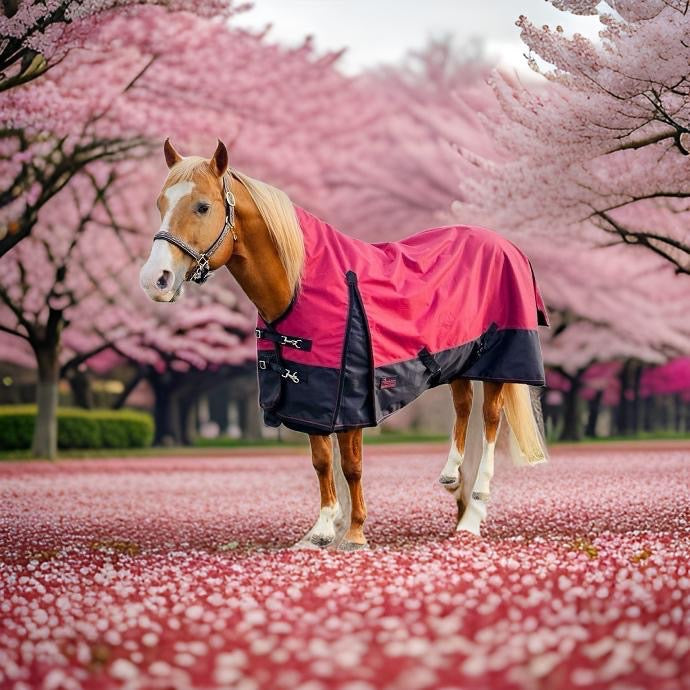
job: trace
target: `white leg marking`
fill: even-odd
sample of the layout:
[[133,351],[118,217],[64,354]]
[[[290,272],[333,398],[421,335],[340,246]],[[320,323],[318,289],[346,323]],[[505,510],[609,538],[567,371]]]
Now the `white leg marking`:
[[494,473],[494,462],[495,442],[488,443],[485,438],[483,445],[483,451],[477,475],[468,505],[457,527],[457,531],[468,531],[480,537],[480,525],[487,517],[487,506],[490,496],[490,483]]
[[337,502],[332,506],[326,506],[320,509],[319,517],[309,534],[309,540],[314,544],[321,546],[326,546],[334,541],[336,534],[336,522],[341,516],[341,511],[339,503]]
[[460,476],[460,469],[463,463],[464,455],[460,453],[454,440],[451,447],[448,458],[439,478],[439,482],[446,487],[452,488],[459,484]]

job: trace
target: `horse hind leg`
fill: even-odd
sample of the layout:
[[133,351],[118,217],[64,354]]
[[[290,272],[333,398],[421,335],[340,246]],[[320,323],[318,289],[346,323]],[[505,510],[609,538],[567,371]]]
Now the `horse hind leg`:
[[456,418],[454,425],[449,454],[445,465],[439,477],[439,483],[454,495],[458,508],[458,521],[465,510],[465,502],[463,492],[461,469],[465,454],[465,450],[469,420],[472,407],[473,397],[472,384],[469,379],[457,379],[450,382],[450,386]]
[[490,484],[494,471],[494,460],[495,446],[503,402],[503,384],[494,382],[484,382],[483,387],[484,399],[482,409],[484,425],[484,433],[482,454],[479,466],[468,505],[461,516],[457,527],[457,531],[467,531],[479,536],[481,523],[486,519],[488,502],[490,497]]

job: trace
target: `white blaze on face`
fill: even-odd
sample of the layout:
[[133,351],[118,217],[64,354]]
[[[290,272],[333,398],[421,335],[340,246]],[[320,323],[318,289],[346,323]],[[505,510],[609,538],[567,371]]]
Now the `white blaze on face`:
[[160,230],[170,231],[169,224],[175,209],[180,200],[192,192],[194,188],[194,183],[190,181],[182,181],[170,186],[165,190],[164,195],[168,203],[165,215],[161,224]]
[[[172,246],[165,240],[154,240],[149,257],[140,272],[140,283],[145,292],[153,299],[159,301],[170,301],[178,291],[183,280],[189,263],[177,252],[172,252]],[[190,181],[182,181],[170,186],[165,190],[164,195],[167,201],[167,208],[160,227],[161,231],[171,232],[170,223],[175,209],[180,201],[194,190],[194,183]]]

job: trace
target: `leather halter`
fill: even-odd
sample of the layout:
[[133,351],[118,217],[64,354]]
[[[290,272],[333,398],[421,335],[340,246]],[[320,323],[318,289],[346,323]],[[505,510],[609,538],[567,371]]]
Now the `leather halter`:
[[225,209],[225,219],[223,227],[214,242],[204,252],[199,252],[183,240],[166,231],[159,231],[154,236],[154,240],[162,239],[176,246],[192,258],[195,262],[192,267],[194,271],[189,280],[198,284],[204,283],[211,273],[210,260],[214,254],[220,247],[230,231],[232,231],[234,241],[238,241],[235,231],[235,198],[231,190],[226,188],[225,176],[223,176],[223,197]]

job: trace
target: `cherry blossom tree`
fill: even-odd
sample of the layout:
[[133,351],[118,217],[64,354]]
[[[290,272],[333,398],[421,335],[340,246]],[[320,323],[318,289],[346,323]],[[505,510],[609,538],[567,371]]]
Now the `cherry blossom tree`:
[[646,369],[642,374],[640,382],[641,394],[644,400],[644,424],[645,430],[651,430],[655,422],[658,418],[666,428],[671,427],[677,431],[686,431],[690,430],[690,360],[687,356],[675,359],[663,365]]
[[480,171],[473,178],[470,197],[478,211],[498,206],[503,211],[495,214],[506,226],[550,240],[573,234],[591,243],[617,242],[638,246],[663,257],[677,272],[690,273],[690,238],[688,234],[688,198],[690,191],[690,89],[687,66],[690,59],[690,15],[685,0],[618,0],[602,3],[591,0],[551,0],[558,9],[579,14],[598,15],[602,25],[599,42],[577,35],[567,36],[560,27],[537,27],[522,15],[518,22],[532,68],[547,80],[545,85],[498,76],[493,85],[501,110],[486,122],[500,147],[510,155],[502,165],[475,156],[470,163]]
[[138,286],[139,259],[150,247],[150,227],[154,227],[151,193],[154,183],[142,184],[142,166],[138,163],[113,167],[102,164],[90,181],[91,189],[75,180],[46,207],[52,212],[39,222],[32,235],[14,249],[5,260],[7,269],[0,278],[0,330],[5,336],[0,342],[0,352],[4,360],[36,367],[38,412],[33,451],[39,455],[55,455],[57,382],[85,365],[102,372],[122,361],[134,362],[147,373],[147,378],[162,395],[157,396],[158,408],[166,402],[161,381],[173,375],[210,370],[226,365],[241,365],[254,357],[253,319],[248,306],[238,300],[228,276],[219,276],[203,288],[191,287],[184,309],[151,303]]
[[[100,20],[99,30],[61,58],[41,78],[4,92],[0,123],[0,183],[0,256],[30,233],[42,207],[74,177],[96,160],[115,160],[147,155],[158,146],[161,137],[170,136],[190,144],[199,133],[216,132],[231,141],[250,130],[257,138],[253,145],[276,144],[281,148],[280,128],[299,121],[298,116],[315,112],[345,80],[331,69],[335,55],[316,56],[309,42],[293,50],[271,45],[265,34],[236,29],[223,22],[148,4],[111,12]],[[269,96],[283,95],[281,108],[270,108]],[[312,89],[319,82],[319,92]]]
[[[294,50],[272,45],[264,34],[254,34],[182,12],[170,13],[159,7],[144,6],[111,15],[100,27],[97,40],[85,47],[72,50],[39,79],[13,89],[4,98],[6,122],[16,129],[19,148],[9,149],[2,171],[13,199],[4,210],[14,214],[15,228],[1,241],[14,248],[5,260],[8,269],[2,281],[0,324],[4,333],[18,336],[37,359],[39,380],[36,452],[54,454],[57,377],[109,350],[154,372],[194,370],[223,365],[236,365],[254,356],[254,340],[250,348],[243,334],[253,333],[247,313],[235,310],[229,279],[190,300],[183,309],[161,315],[140,293],[136,272],[158,222],[151,212],[165,169],[157,149],[152,159],[150,146],[171,134],[179,138],[185,151],[211,150],[211,132],[233,142],[233,164],[276,183],[291,179],[290,191],[306,201],[322,170],[312,153],[314,143],[339,129],[357,128],[361,120],[347,111],[349,81],[332,67],[337,55],[316,56],[309,40]],[[339,98],[344,114],[335,121],[325,105]],[[80,156],[78,170],[64,162]],[[95,142],[108,154],[96,154],[90,147]],[[197,322],[183,315],[192,309]],[[9,346],[7,357],[16,357]]]
[[330,163],[322,178],[324,189],[316,198],[324,200],[323,213],[346,232],[370,241],[396,240],[425,228],[448,222],[452,202],[465,194],[457,174],[457,146],[471,146],[479,154],[494,155],[491,138],[480,126],[478,114],[495,105],[492,94],[485,82],[490,70],[480,45],[473,44],[463,51],[447,39],[430,42],[424,50],[410,53],[403,63],[364,74],[357,81],[356,87],[366,95],[359,99],[367,108],[368,116],[358,130],[352,132],[349,144],[338,148],[329,157]]
[[41,76],[66,56],[71,49],[84,46],[100,28],[102,22],[107,21],[112,11],[139,4],[157,4],[173,10],[189,10],[202,15],[229,14],[230,6],[227,0],[192,2],[188,0],[112,0],[64,0],[57,2],[32,2],[28,0],[4,0],[3,13],[0,17],[0,92],[26,83]]
[[[226,17],[233,12],[230,3],[211,0],[196,3],[174,0],[151,3],[124,0],[50,2],[5,2],[5,13],[0,18],[0,62],[2,105],[0,112],[0,236],[0,256],[31,232],[41,208],[72,179],[96,160],[122,158],[142,149],[152,131],[146,113],[136,105],[142,89],[158,86],[159,94],[150,100],[155,104],[170,90],[171,52],[177,51],[181,58],[188,56],[190,48],[184,41],[185,31],[204,30],[205,21],[178,10],[196,8],[200,15]],[[151,7],[152,3],[168,7]]]
[[[29,348],[34,357],[37,370],[37,394],[38,414],[34,440],[34,453],[53,457],[56,445],[56,429],[57,383],[61,373],[78,365],[130,332],[125,306],[117,299],[123,274],[132,263],[133,254],[126,237],[115,229],[107,230],[110,211],[105,190],[112,196],[116,187],[111,171],[100,170],[90,175],[90,185],[73,183],[50,207],[53,213],[38,226],[30,239],[18,245],[6,260],[0,282],[0,331],[24,342],[22,347],[15,342],[5,342],[3,359],[22,362]],[[61,360],[61,335],[73,319],[77,330],[88,328],[89,343],[79,351],[67,352]]]
[[[595,363],[625,362],[639,370],[640,364],[660,364],[686,351],[690,340],[690,332],[681,307],[685,299],[685,280],[669,273],[659,259],[630,252],[622,252],[616,247],[593,249],[575,245],[546,246],[535,244],[531,249],[529,241],[525,248],[533,263],[543,294],[549,305],[552,325],[542,336],[545,363],[568,384],[563,388],[564,406],[562,439],[578,439],[581,433],[579,403],[588,372]],[[655,297],[663,293],[669,297],[661,305]]]

